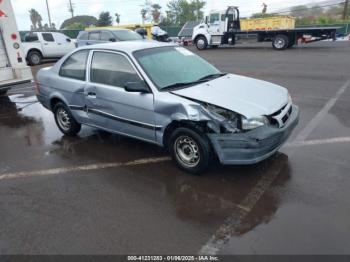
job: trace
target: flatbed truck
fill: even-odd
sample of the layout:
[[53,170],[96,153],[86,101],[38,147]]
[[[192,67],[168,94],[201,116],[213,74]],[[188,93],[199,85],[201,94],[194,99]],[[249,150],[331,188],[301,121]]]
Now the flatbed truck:
[[284,50],[300,43],[309,43],[329,39],[336,40],[336,32],[339,27],[321,27],[278,29],[241,30],[240,10],[235,6],[230,6],[224,11],[212,11],[206,18],[204,22],[196,26],[193,31],[192,40],[193,42],[199,50],[203,50],[209,47],[216,48],[222,45],[235,45],[237,38],[254,35],[258,42],[272,42],[272,47],[276,50]]

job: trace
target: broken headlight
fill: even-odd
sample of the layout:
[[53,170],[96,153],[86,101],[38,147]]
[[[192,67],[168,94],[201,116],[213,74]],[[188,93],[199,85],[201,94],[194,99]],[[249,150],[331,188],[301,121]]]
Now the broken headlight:
[[208,104],[203,105],[203,106],[206,112],[211,116],[213,120],[212,122],[208,122],[208,127],[215,131],[217,133],[234,133],[239,132],[238,126],[240,118],[240,115],[232,111],[219,107],[209,104]]
[[248,119],[242,116],[241,122],[241,126],[243,130],[250,130],[266,125],[270,124],[269,123],[269,121],[267,117],[263,116],[256,117]]

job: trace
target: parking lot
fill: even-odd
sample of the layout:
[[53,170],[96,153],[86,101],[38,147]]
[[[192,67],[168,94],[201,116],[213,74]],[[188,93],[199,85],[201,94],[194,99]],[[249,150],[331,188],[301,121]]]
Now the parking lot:
[[[84,127],[79,136],[74,138],[63,136],[59,131],[50,112],[37,103],[33,84],[14,87],[7,95],[0,98],[0,134],[1,138],[0,157],[0,254],[226,254],[350,254],[350,225],[349,221],[350,191],[350,42],[321,42],[280,52],[274,51],[269,44],[252,44],[198,52],[193,47],[188,48],[212,63],[221,70],[273,82],[289,89],[295,103],[300,107],[301,117],[299,125],[283,148],[273,157],[259,164],[251,166],[221,166],[216,162],[211,165],[209,172],[201,176],[191,176],[180,171],[161,148],[131,139]],[[34,73],[39,69],[33,68]]]

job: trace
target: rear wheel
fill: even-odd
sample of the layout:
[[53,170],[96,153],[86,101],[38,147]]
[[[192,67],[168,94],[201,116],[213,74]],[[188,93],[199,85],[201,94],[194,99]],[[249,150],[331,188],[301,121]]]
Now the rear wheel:
[[279,35],[275,36],[272,42],[272,45],[275,50],[282,50],[286,49],[289,45],[289,38],[285,35]]
[[41,64],[42,58],[42,56],[40,52],[36,51],[30,51],[27,56],[27,59],[30,65],[33,66]]
[[197,37],[195,43],[198,50],[203,50],[207,48],[208,46],[208,42],[206,38],[207,37],[202,36],[198,36],[200,37]]
[[0,96],[5,95],[6,94],[8,90],[6,89],[4,90],[0,90]]
[[169,142],[169,149],[173,159],[181,169],[189,173],[194,174],[199,174],[203,172],[208,168],[211,157],[211,149],[209,140],[203,135],[191,129],[187,128],[177,128],[171,135]]
[[62,102],[58,102],[54,107],[53,111],[55,120],[57,125],[61,132],[67,135],[71,136],[75,136],[81,129],[81,125],[75,120],[67,106],[63,103]]

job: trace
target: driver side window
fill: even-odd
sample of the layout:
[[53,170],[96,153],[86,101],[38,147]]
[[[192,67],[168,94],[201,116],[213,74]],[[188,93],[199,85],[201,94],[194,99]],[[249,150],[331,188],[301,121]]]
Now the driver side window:
[[220,14],[218,13],[214,13],[210,15],[210,24],[214,24],[219,22],[220,20]]
[[90,77],[91,82],[103,84],[112,86],[117,87],[124,88],[127,82],[137,82],[141,81],[141,80],[131,63],[125,56],[120,54],[108,52],[99,51],[95,51],[93,55],[91,66]]

